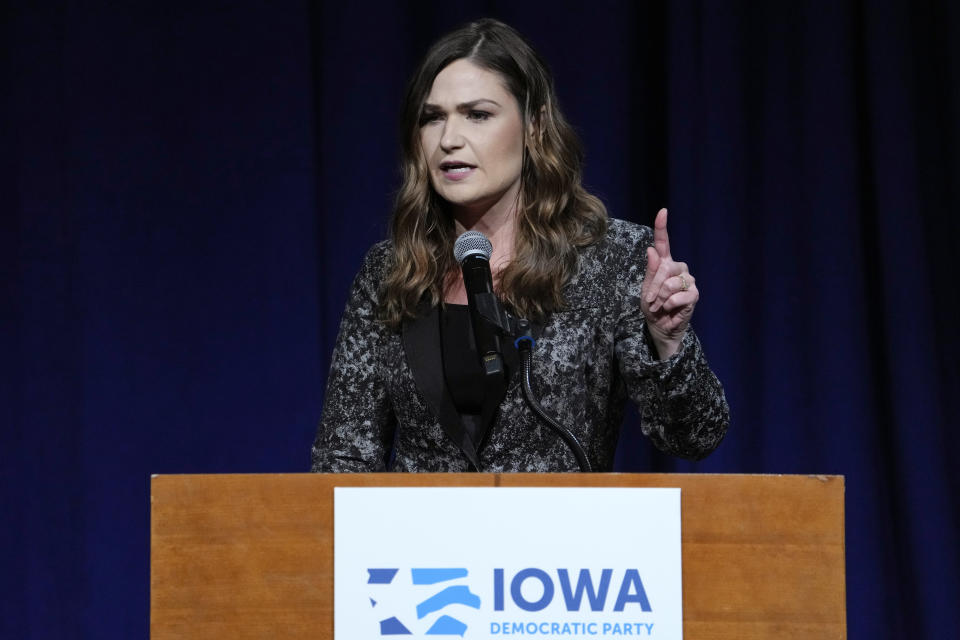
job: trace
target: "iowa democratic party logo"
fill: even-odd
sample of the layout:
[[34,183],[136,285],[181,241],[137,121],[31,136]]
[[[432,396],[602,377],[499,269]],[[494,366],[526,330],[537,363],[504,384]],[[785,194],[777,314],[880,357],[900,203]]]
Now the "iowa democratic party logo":
[[[368,568],[368,583],[370,592],[369,602],[379,623],[380,636],[413,635],[464,635],[468,625],[446,611],[453,613],[459,608],[452,605],[461,605],[474,609],[480,609],[481,599],[464,583],[469,574],[466,568],[410,568],[411,587],[404,579],[398,578],[399,568]],[[414,594],[414,606],[410,606],[409,595]],[[401,591],[405,598],[395,598]],[[397,607],[405,610],[396,611]]]

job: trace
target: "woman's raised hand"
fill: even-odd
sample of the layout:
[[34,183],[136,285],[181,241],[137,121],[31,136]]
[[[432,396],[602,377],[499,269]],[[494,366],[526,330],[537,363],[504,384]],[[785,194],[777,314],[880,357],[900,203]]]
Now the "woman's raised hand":
[[657,214],[654,225],[654,246],[647,248],[647,265],[642,288],[641,309],[645,317],[648,329],[661,359],[669,358],[678,350],[700,295],[694,277],[690,274],[686,263],[674,261],[671,255],[667,230],[667,209],[663,208]]

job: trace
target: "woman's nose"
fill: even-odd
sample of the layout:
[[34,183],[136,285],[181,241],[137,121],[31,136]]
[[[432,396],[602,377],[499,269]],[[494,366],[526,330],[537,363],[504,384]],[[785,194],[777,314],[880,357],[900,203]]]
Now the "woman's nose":
[[463,138],[458,129],[458,125],[454,122],[455,118],[448,118],[444,124],[443,132],[440,141],[441,148],[446,152],[459,148],[463,146]]

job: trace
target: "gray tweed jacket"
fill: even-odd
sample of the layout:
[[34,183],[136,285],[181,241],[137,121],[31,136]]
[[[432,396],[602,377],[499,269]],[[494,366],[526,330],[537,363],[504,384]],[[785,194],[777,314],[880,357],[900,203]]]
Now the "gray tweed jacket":
[[[578,436],[595,471],[611,471],[627,396],[640,408],[643,432],[661,450],[680,457],[701,459],[717,447],[729,426],[729,410],[720,383],[709,368],[696,335],[689,329],[677,354],[664,361],[657,360],[639,304],[646,259],[645,248],[653,243],[650,228],[611,218],[606,238],[581,252],[578,274],[564,287],[566,309],[552,314],[542,326],[534,326],[533,386],[544,409]],[[312,452],[313,472],[384,471],[392,457],[392,471],[577,471],[577,462],[562,440],[533,413],[524,400],[518,374],[514,376],[482,442],[474,443],[468,438],[444,383],[439,344],[438,309],[428,309],[396,332],[376,320],[379,291],[391,249],[388,240],[372,247],[354,281],[334,351],[321,421]]]

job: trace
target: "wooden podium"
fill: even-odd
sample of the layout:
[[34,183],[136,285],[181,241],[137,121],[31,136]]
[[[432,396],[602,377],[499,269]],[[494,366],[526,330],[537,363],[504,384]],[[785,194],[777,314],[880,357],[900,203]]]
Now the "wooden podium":
[[[846,633],[844,545],[844,478],[840,476],[695,475],[674,474],[318,474],[153,476],[151,486],[151,639],[333,638],[333,486],[542,486],[681,487],[684,639],[693,640],[845,639]],[[384,544],[390,544],[389,527],[385,525]]]

